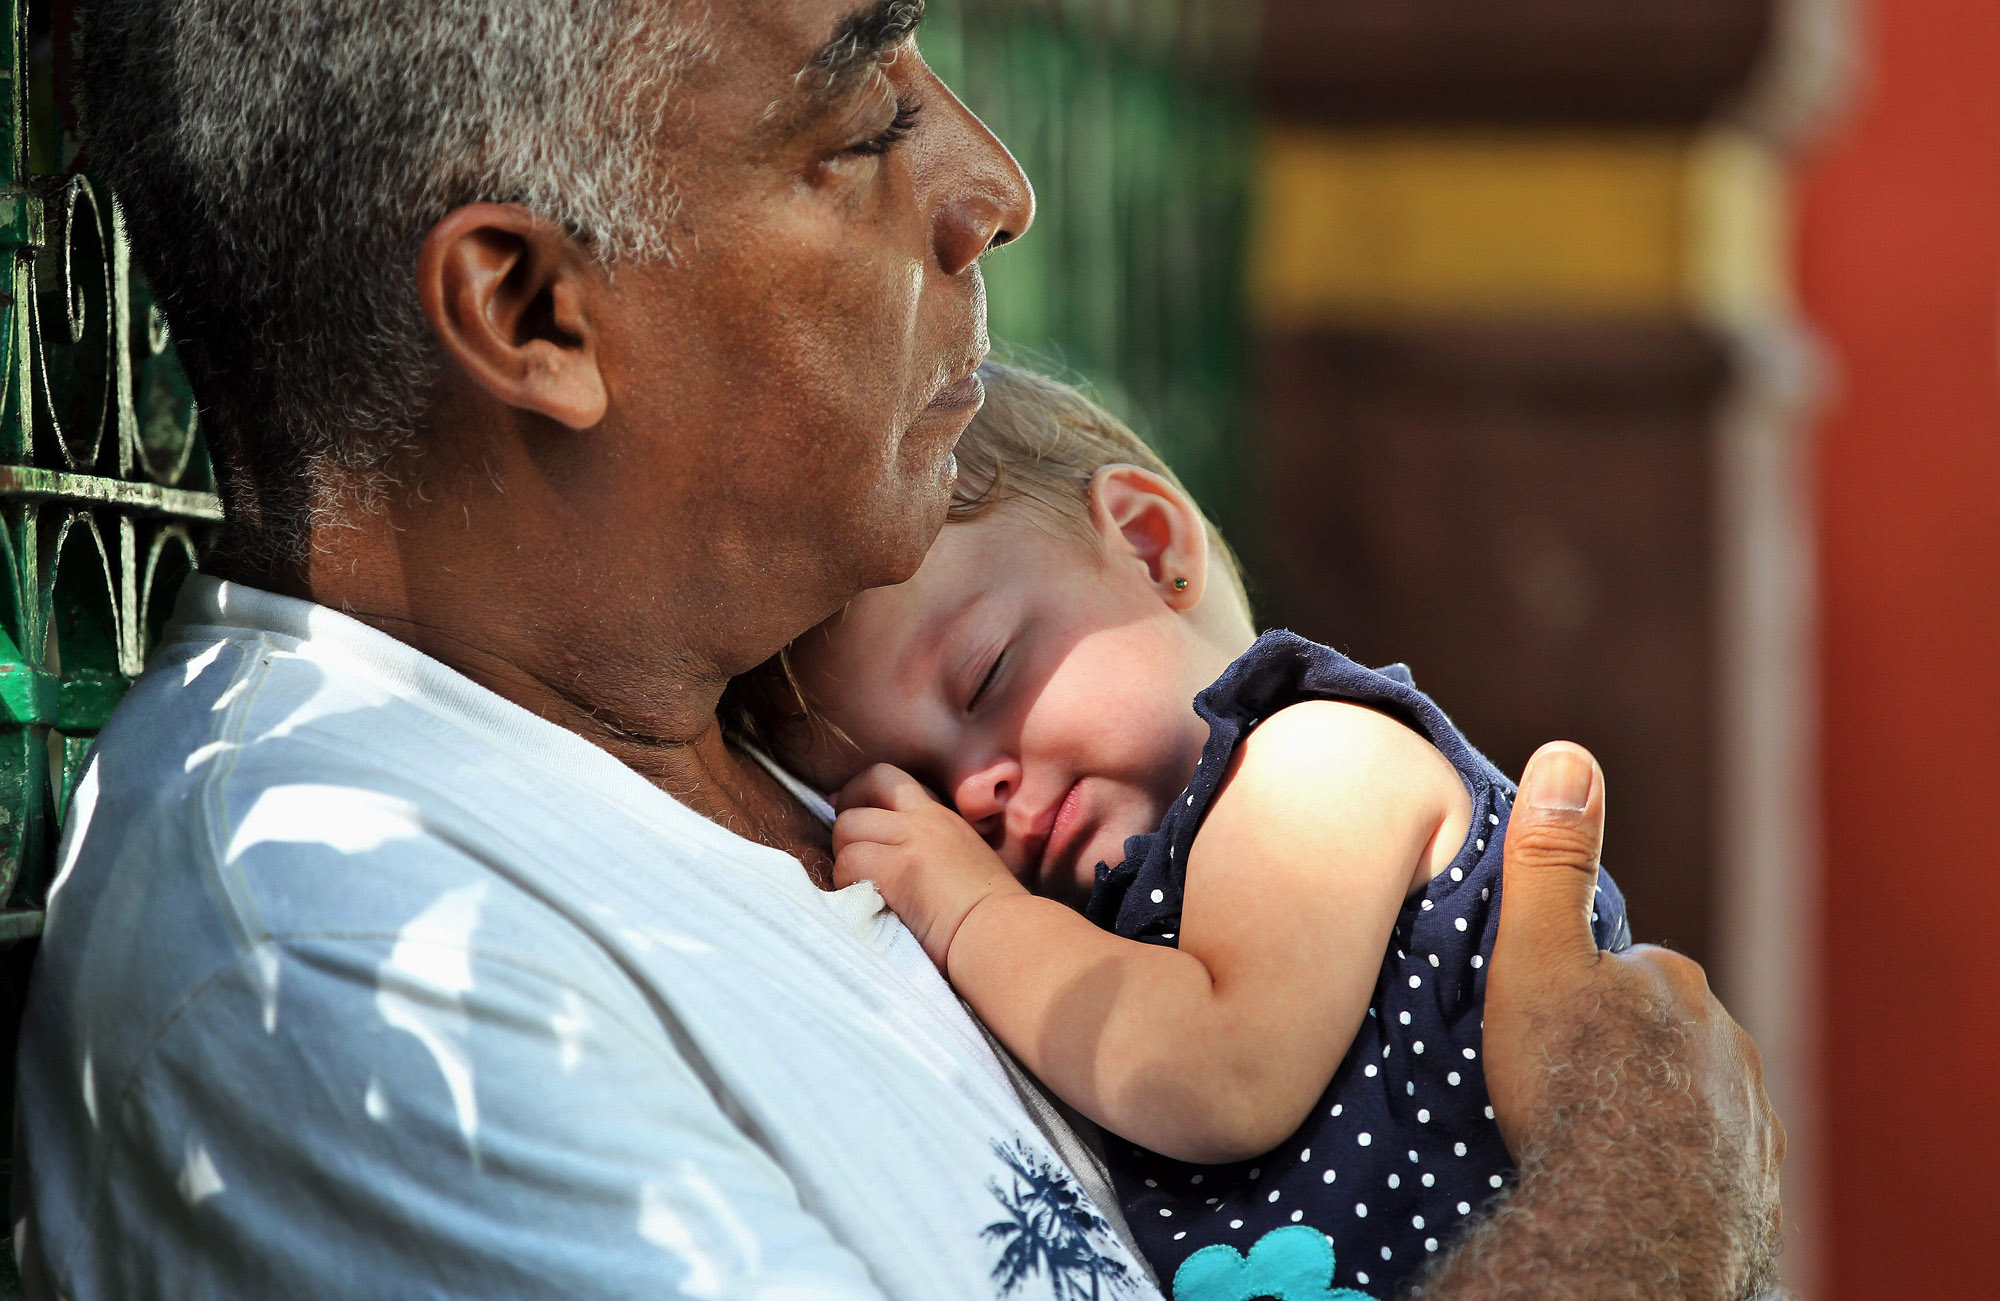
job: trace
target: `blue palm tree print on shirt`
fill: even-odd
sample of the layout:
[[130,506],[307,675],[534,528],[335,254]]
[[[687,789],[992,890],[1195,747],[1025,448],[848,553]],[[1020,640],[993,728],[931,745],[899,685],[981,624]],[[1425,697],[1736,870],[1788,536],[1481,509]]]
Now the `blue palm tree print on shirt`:
[[1004,1244],[992,1274],[1002,1296],[1010,1295],[1030,1279],[1046,1274],[1056,1301],[1096,1301],[1129,1291],[1134,1275],[1125,1263],[1106,1254],[1100,1244],[1113,1240],[1110,1225],[1096,1211],[1066,1168],[1045,1156],[1037,1155],[1018,1139],[1009,1147],[995,1143],[995,1152],[1009,1169],[1008,1183],[993,1178],[987,1185],[1006,1213],[981,1232],[986,1239]]

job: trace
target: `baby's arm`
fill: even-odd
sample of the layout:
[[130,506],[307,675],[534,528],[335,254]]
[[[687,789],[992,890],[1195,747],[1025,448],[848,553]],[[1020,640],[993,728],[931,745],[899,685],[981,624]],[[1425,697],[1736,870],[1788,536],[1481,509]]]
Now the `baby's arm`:
[[835,834],[839,879],[873,878],[988,1026],[1043,1081],[1094,1121],[1134,1142],[1177,1159],[1216,1164],[1265,1152],[1295,1130],[1323,1092],[1365,1014],[1396,915],[1404,899],[1450,856],[1470,820],[1469,800],[1450,765],[1421,736],[1373,710],[1331,702],[1309,702],[1276,713],[1245,741],[1191,852],[1178,950],[1123,940],[1019,886],[977,836],[906,777],[879,769],[853,789]]

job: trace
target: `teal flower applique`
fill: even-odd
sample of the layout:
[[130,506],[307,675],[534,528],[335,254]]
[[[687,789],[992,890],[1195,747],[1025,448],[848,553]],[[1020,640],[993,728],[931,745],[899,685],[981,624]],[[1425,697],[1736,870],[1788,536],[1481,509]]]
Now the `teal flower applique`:
[[1367,1294],[1348,1288],[1333,1288],[1336,1255],[1329,1237],[1309,1226],[1295,1225],[1271,1231],[1253,1245],[1247,1257],[1226,1244],[1208,1245],[1187,1258],[1174,1275],[1172,1301],[1368,1301],[1375,1301]]

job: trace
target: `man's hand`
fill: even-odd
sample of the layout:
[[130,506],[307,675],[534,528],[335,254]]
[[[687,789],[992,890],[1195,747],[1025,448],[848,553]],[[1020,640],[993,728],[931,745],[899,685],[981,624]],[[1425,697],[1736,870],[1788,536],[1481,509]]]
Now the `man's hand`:
[[1487,989],[1485,1032],[1487,1084],[1503,1134],[1520,1167],[1520,1188],[1424,1283],[1423,1297],[1698,1298],[1732,1301],[1767,1286],[1779,1219],[1778,1174],[1786,1140],[1764,1093],[1758,1050],[1709,992],[1701,967],[1680,955],[1644,945],[1616,955],[1597,951],[1590,924],[1604,816],[1604,782],[1594,760],[1576,745],[1545,746],[1529,764],[1508,830],[1501,917]]
[[937,802],[912,776],[890,765],[875,765],[849,782],[834,798],[838,814],[833,829],[834,879],[841,888],[862,880],[872,881],[942,972],[951,943],[961,923],[976,905],[997,893],[1027,893],[994,852],[959,814]]

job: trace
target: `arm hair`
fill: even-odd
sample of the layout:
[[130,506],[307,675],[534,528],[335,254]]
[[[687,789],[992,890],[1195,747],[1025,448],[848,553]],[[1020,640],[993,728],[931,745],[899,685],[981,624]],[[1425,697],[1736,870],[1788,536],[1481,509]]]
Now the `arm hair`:
[[1745,1167],[1677,1064],[1687,1035],[1666,1007],[1657,1004],[1578,1019],[1569,1031],[1546,1036],[1547,1102],[1520,1161],[1519,1185],[1405,1295],[1427,1301],[1625,1301],[1659,1301],[1663,1298],[1720,1301],[1783,1297],[1773,1283],[1779,1207],[1739,1175]]

